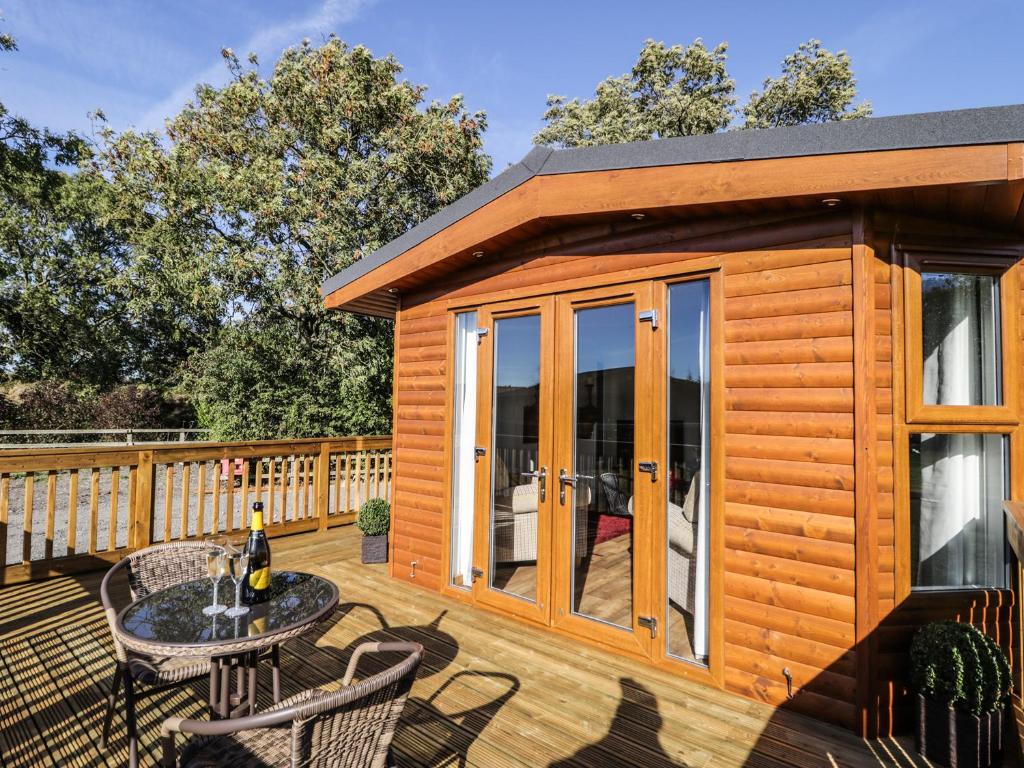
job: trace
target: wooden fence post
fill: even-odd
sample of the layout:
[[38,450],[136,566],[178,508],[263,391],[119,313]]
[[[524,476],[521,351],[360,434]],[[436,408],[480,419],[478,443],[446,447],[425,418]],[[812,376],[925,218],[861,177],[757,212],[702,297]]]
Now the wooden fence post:
[[152,524],[154,493],[154,474],[153,451],[139,451],[137,469],[137,479],[134,498],[130,499],[129,516],[130,525],[129,546],[137,549],[145,547],[152,543]]
[[330,487],[330,448],[328,442],[321,443],[314,470],[315,508],[319,523],[317,528],[321,531],[326,530],[328,526]]

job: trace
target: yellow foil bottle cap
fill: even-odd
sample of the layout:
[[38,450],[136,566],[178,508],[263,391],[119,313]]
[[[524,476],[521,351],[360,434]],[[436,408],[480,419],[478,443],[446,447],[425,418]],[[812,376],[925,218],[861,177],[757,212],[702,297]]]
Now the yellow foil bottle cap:
[[251,531],[262,531],[264,528],[263,517],[263,513],[262,509],[253,510],[251,522]]

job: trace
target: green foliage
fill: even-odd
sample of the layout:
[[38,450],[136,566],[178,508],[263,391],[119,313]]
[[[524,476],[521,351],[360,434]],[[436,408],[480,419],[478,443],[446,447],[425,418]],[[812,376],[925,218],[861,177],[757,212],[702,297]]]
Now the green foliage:
[[726,44],[722,43],[710,50],[698,39],[685,48],[678,45],[666,47],[664,43],[646,40],[636,63],[629,74],[609,78],[598,84],[594,98],[581,103],[577,98],[567,102],[564,96],[549,96],[544,120],[548,124],[534,136],[534,143],[565,147],[586,146],[711,133],[728,126],[732,118],[735,84],[726,71]]
[[[736,115],[735,85],[726,68],[727,46],[724,42],[709,50],[699,38],[684,49],[647,39],[631,72],[599,82],[593,99],[568,101],[562,96],[549,96],[544,117],[545,125],[534,137],[534,143],[562,147],[571,147],[713,133],[728,128]],[[812,39],[783,60],[781,77],[765,79],[763,92],[754,92],[742,110],[745,129],[860,118],[872,114],[868,103],[851,106],[857,94],[849,56],[844,52],[833,54],[822,47],[820,42]]]
[[189,300],[218,307],[228,321],[207,347],[189,361],[182,387],[196,403],[202,422],[223,438],[244,439],[388,431],[390,427],[390,322],[350,318],[324,309],[318,287],[324,279],[396,237],[489,178],[490,160],[482,151],[483,113],[467,114],[460,96],[425,105],[425,88],[399,79],[402,67],[391,57],[376,58],[367,50],[332,38],[319,47],[306,43],[286,51],[265,79],[253,58],[244,66],[229,49],[223,53],[232,79],[224,87],[198,86],[193,101],[166,124],[166,135],[103,132],[104,147],[96,166],[117,192],[116,218],[129,233],[136,258],[129,272],[145,283],[157,281],[156,291],[137,300],[171,306]]
[[852,106],[856,95],[856,84],[849,55],[844,51],[834,54],[822,47],[821,41],[811,40],[800,45],[796,51],[784,59],[780,77],[765,79],[762,92],[753,92],[744,108],[745,128],[762,128],[863,118],[870,116],[872,110],[869,101]]
[[390,503],[384,498],[371,498],[362,505],[356,520],[356,525],[365,536],[379,536],[388,534],[390,522]]
[[[0,375],[10,380],[33,381],[53,379],[76,381],[83,385],[108,388],[125,381],[167,381],[194,341],[185,331],[193,315],[180,303],[139,305],[134,299],[164,277],[152,274],[144,283],[128,276],[132,256],[116,220],[109,216],[115,205],[110,186],[102,175],[92,172],[92,147],[74,133],[58,134],[33,126],[0,104]],[[14,50],[14,41],[0,38],[0,50]]]
[[1012,686],[1009,664],[1005,655],[994,640],[972,625],[953,621],[931,623],[918,630],[912,642],[910,653],[912,683],[924,696],[978,716],[1000,709]]

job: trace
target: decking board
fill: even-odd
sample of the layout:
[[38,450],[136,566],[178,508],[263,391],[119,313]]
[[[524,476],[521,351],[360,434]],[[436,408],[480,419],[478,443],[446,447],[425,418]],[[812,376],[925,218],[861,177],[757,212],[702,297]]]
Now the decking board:
[[[342,606],[320,635],[295,640],[282,650],[285,696],[309,686],[336,684],[355,645],[367,639],[413,639],[424,643],[428,652],[396,737],[395,752],[400,766],[459,765],[504,768],[535,766],[747,766],[751,768],[914,765],[905,741],[869,745],[845,731],[669,675],[644,665],[404,584],[387,576],[385,567],[358,564],[358,533],[350,526],[274,540],[275,566],[318,572],[336,581],[342,592]],[[2,766],[111,766],[123,764],[127,755],[123,718],[115,716],[110,751],[102,754],[96,745],[112,663],[112,646],[98,601],[98,573],[0,589],[0,682],[9,693],[0,702],[0,745]],[[204,711],[207,690],[204,682],[143,701],[139,709],[143,765],[155,765],[160,721],[169,714],[195,715]],[[261,676],[260,706],[269,704],[269,674]],[[369,657],[359,674],[376,672],[383,662]]]

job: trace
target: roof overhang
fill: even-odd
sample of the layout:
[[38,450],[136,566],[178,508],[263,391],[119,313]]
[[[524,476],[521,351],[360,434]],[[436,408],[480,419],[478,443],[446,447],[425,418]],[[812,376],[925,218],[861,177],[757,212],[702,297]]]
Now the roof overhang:
[[736,131],[713,135],[556,151],[537,147],[522,161],[400,237],[325,281],[321,288],[327,307],[386,317],[395,315],[396,294],[417,285],[417,276],[447,260],[464,258],[483,246],[507,242],[514,233],[581,217],[620,216],[635,210],[650,214],[682,211],[690,207],[795,197],[829,197],[876,190],[1016,182],[1024,177],[1024,107],[1015,106],[863,120],[760,131]]

